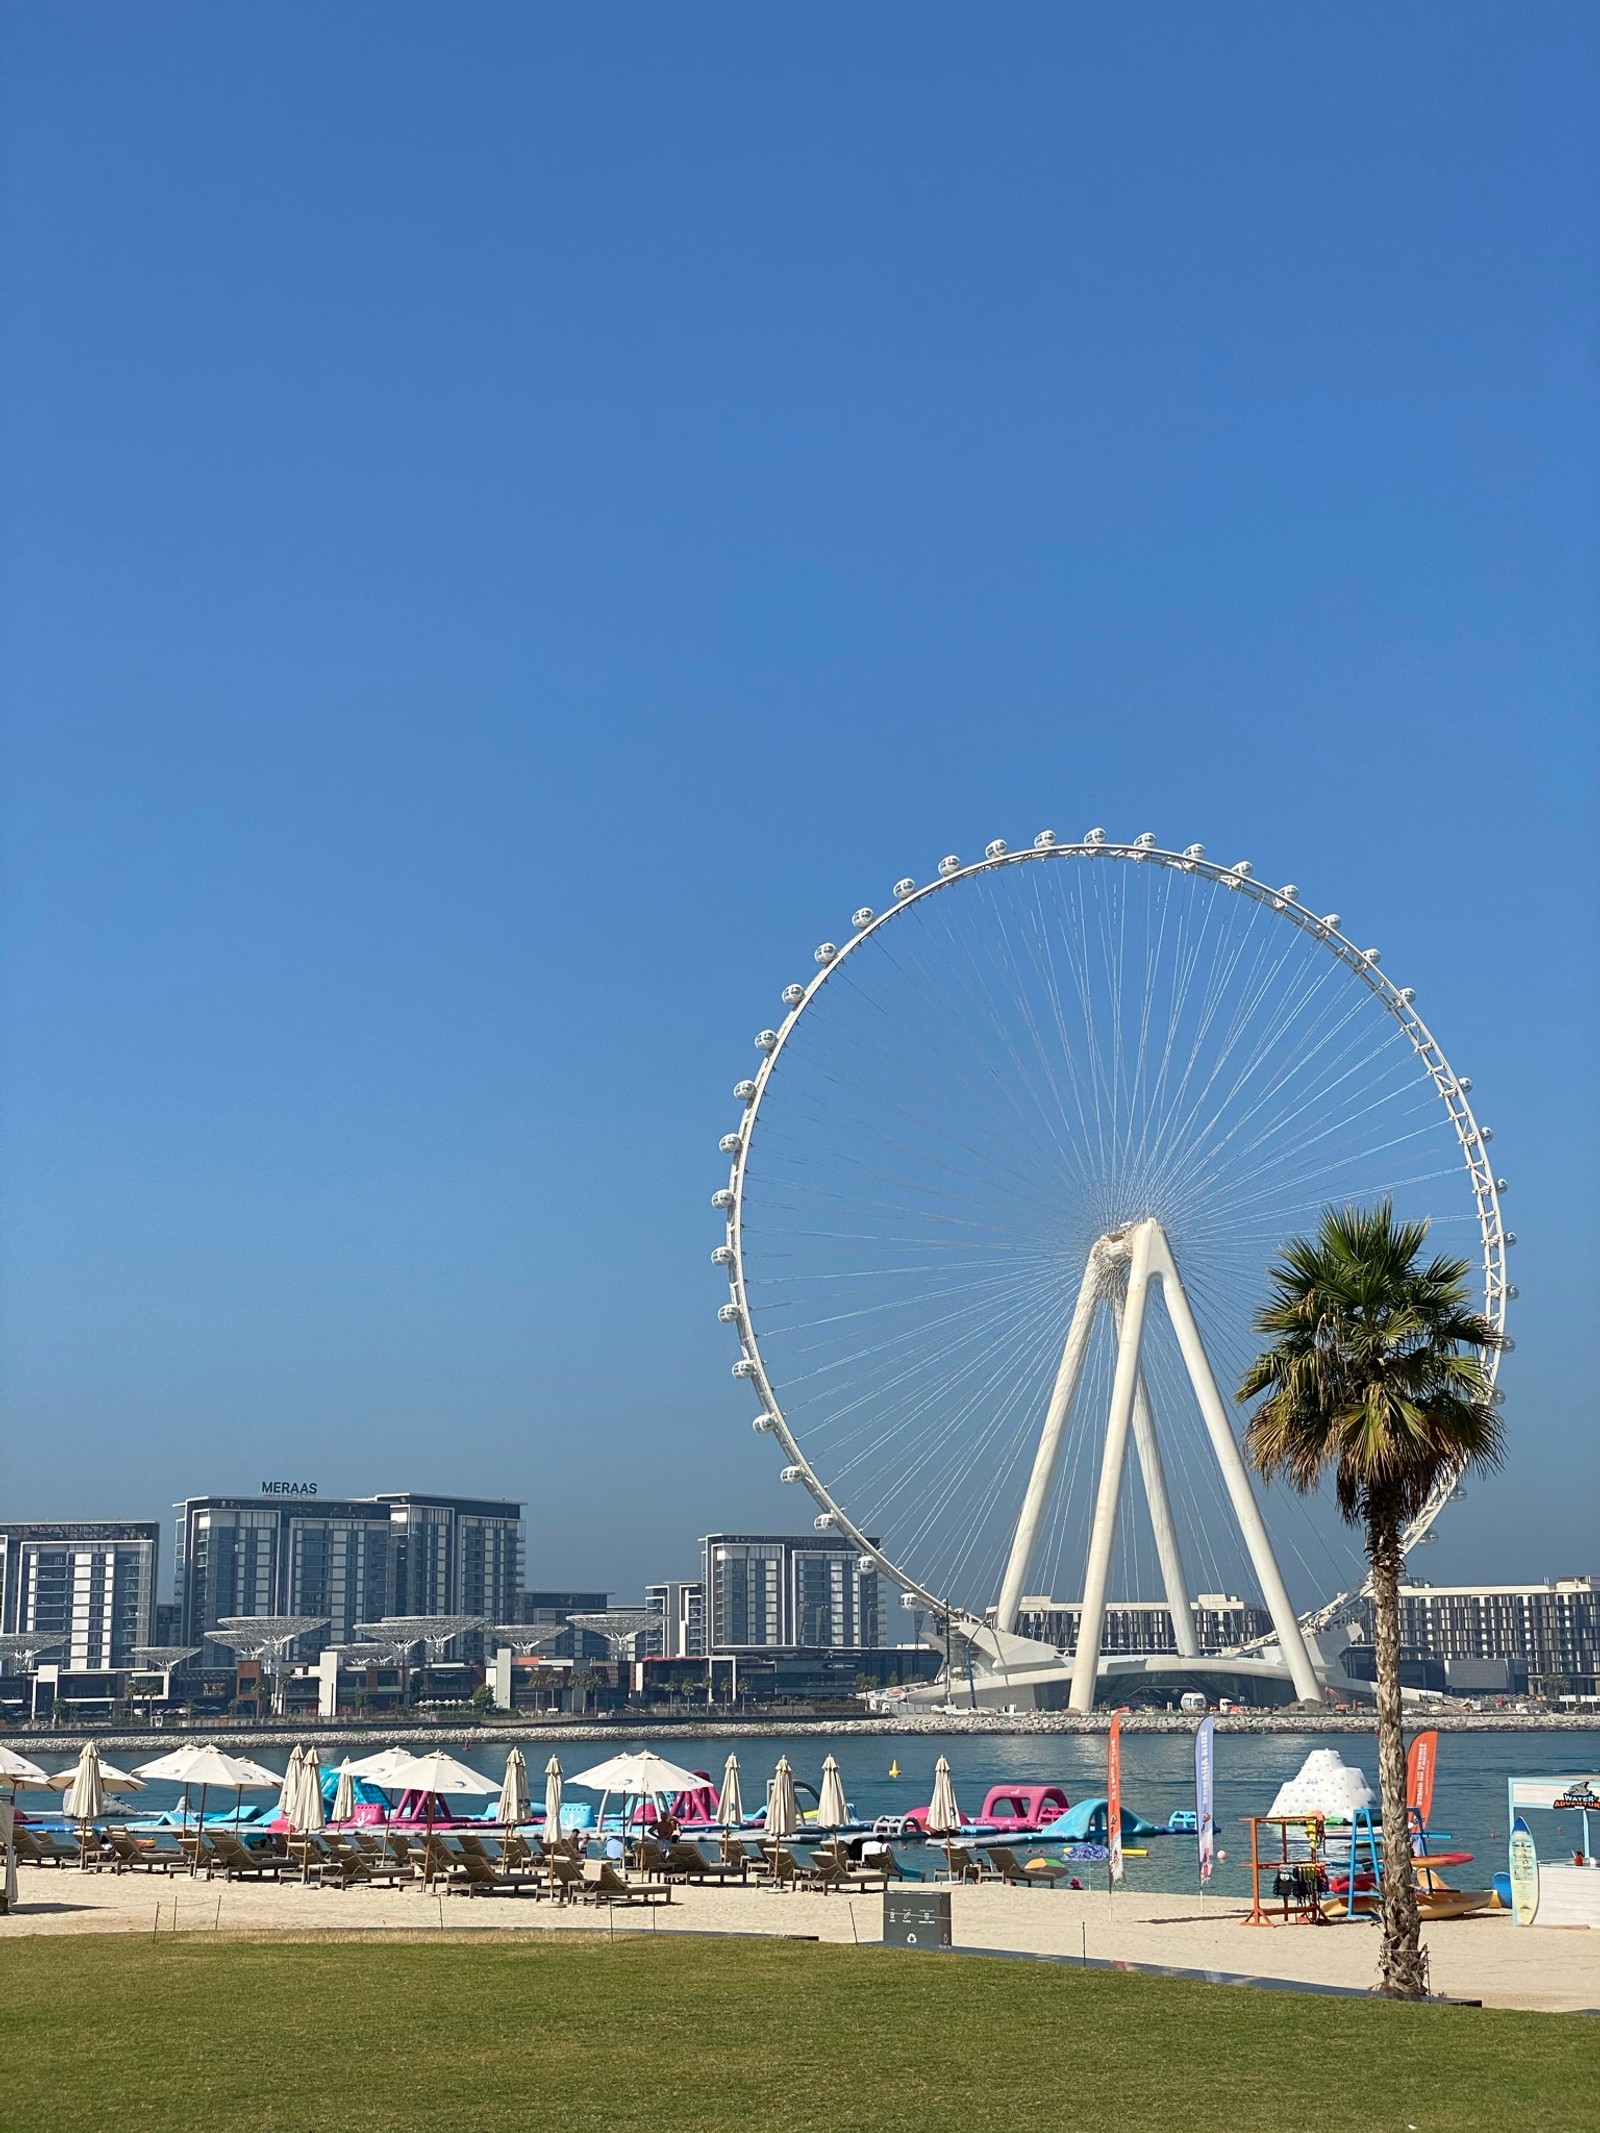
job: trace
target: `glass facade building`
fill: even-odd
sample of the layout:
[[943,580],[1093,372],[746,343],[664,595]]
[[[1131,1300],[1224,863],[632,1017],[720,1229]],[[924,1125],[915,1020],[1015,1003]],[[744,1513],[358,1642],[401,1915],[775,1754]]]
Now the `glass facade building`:
[[715,1653],[781,1648],[854,1649],[877,1647],[884,1642],[880,1617],[880,1578],[872,1558],[862,1556],[845,1537],[816,1534],[793,1536],[714,1534],[704,1538],[703,1615],[706,1648]]
[[0,1524],[0,1632],[36,1636],[58,1647],[46,1656],[63,1668],[78,1672],[130,1666],[133,1646],[152,1642],[160,1526],[154,1521],[28,1522]]

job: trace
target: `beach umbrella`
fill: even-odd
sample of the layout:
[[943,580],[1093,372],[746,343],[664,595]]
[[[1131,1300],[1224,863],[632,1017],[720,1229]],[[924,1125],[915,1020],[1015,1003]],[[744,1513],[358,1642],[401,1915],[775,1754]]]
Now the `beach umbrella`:
[[[101,1777],[106,1788],[138,1792],[145,1789],[144,1781],[101,1758],[100,1766]],[[54,1773],[47,1780],[50,1789],[64,1793],[70,1790],[76,1779],[78,1766],[73,1764],[68,1769]],[[0,1770],[0,1784],[5,1783],[4,1773]]]
[[292,1828],[297,1827],[301,1792],[301,1776],[304,1759],[304,1748],[296,1742],[290,1754],[280,1790],[277,1812]]
[[622,1753],[571,1778],[569,1783],[602,1793],[601,1809],[596,1821],[603,1820],[606,1799],[612,1791],[622,1795],[624,1804],[624,1832],[628,1825],[628,1801],[657,1800],[698,1789],[704,1781],[699,1774],[670,1763],[647,1749]]
[[767,1836],[780,1840],[793,1835],[801,1827],[792,1769],[786,1754],[781,1754],[769,1790],[766,1829]]
[[326,1826],[320,1757],[315,1745],[307,1749],[303,1760],[295,1827],[305,1833],[316,1833]]
[[495,1819],[509,1830],[529,1818],[530,1800],[525,1759],[520,1748],[514,1747],[508,1752]]
[[335,1824],[347,1823],[353,1818],[355,1803],[354,1778],[351,1764],[347,1758],[341,1763],[333,1802],[332,1819]]
[[15,1908],[17,1897],[16,1867],[14,1837],[15,1791],[18,1786],[48,1788],[52,1781],[39,1766],[0,1743],[0,1852],[0,1907],[8,1912]]
[[824,1761],[817,1816],[818,1825],[838,1830],[850,1817],[838,1764],[834,1756],[830,1753]]
[[385,1789],[392,1789],[397,1782],[395,1772],[415,1759],[414,1751],[396,1745],[392,1745],[348,1764],[353,1778],[364,1778]]
[[206,1795],[213,1786],[235,1790],[241,1801],[243,1789],[279,1789],[281,1781],[277,1775],[245,1757],[233,1757],[210,1745],[202,1746],[192,1742],[137,1768],[136,1775],[147,1780],[159,1779],[182,1784],[185,1796],[184,1821],[187,1826],[187,1799],[192,1786],[199,1785],[202,1792],[197,1826],[203,1824]]
[[63,1812],[80,1824],[80,1869],[86,1864],[90,1828],[105,1809],[105,1788],[97,1744],[91,1740],[82,1749],[74,1777],[63,1801]]
[[563,1780],[562,1768],[558,1757],[552,1753],[546,1765],[544,1840],[547,1849],[559,1838],[561,1831]]
[[412,1755],[396,1763],[387,1782],[407,1790],[421,1791],[426,1797],[426,1838],[431,1841],[435,1798],[452,1794],[488,1795],[499,1791],[497,1783],[438,1749],[425,1755]]
[[738,1760],[736,1754],[730,1754],[726,1761],[722,1789],[719,1797],[717,1819],[722,1828],[737,1827],[744,1820],[741,1793]]
[[928,1812],[928,1827],[931,1833],[954,1834],[961,1826],[961,1814],[957,1804],[947,1758],[941,1755],[936,1763],[933,1793]]

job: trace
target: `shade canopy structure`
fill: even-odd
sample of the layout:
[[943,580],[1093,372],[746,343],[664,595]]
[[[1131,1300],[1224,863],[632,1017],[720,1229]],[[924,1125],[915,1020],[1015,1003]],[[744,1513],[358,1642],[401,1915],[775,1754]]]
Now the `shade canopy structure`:
[[496,1821],[509,1828],[528,1820],[531,1805],[526,1762],[520,1747],[513,1747],[508,1753],[496,1811]]
[[556,1623],[517,1624],[494,1624],[489,1632],[497,1646],[504,1646],[524,1656],[543,1649],[570,1634],[570,1624],[564,1621]]
[[780,1840],[796,1833],[801,1826],[792,1768],[785,1753],[780,1756],[769,1790],[766,1823],[767,1835]]
[[660,1626],[663,1618],[657,1610],[642,1608],[618,1608],[593,1612],[575,1613],[569,1619],[571,1625],[602,1636],[611,1646],[613,1658],[619,1662],[635,1656],[636,1639],[651,1628]]
[[738,1760],[735,1753],[727,1757],[718,1805],[717,1822],[723,1828],[737,1827],[744,1820]]
[[544,1836],[547,1844],[560,1835],[563,1797],[563,1773],[559,1758],[552,1753],[546,1764],[546,1773]]
[[948,1759],[941,1755],[936,1762],[933,1792],[928,1811],[928,1827],[931,1833],[952,1834],[961,1828],[961,1816],[954,1790]]
[[420,1642],[426,1646],[431,1664],[442,1660],[445,1647],[459,1635],[488,1627],[482,1615],[442,1615],[385,1617],[373,1622],[363,1622],[356,1625],[358,1635],[404,1652]]
[[167,1645],[135,1645],[130,1648],[130,1656],[146,1671],[171,1672],[186,1661],[199,1655],[202,1647]]
[[837,1830],[849,1820],[849,1811],[844,1792],[840,1770],[835,1757],[830,1753],[824,1762],[817,1814],[818,1825]]

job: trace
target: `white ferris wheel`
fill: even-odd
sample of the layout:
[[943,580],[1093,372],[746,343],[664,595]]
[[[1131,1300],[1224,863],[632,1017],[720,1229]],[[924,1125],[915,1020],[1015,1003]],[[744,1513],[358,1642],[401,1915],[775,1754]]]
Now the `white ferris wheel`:
[[[1146,1596],[1169,1610],[1179,1665],[1198,1656],[1194,1606],[1206,1593],[1248,1592],[1272,1626],[1238,1648],[1290,1676],[1296,1696],[1319,1694],[1314,1639],[1363,1581],[1353,1538],[1324,1507],[1278,1496],[1271,1537],[1238,1448],[1235,1401],[1271,1259],[1328,1207],[1391,1198],[1401,1216],[1428,1218],[1433,1247],[1481,1266],[1484,1315],[1502,1330],[1509,1298],[1502,1193],[1468,1094],[1404,989],[1298,892],[1144,834],[1120,844],[1096,828],[1074,843],[1047,831],[1017,852],[998,840],[972,865],[947,856],[930,882],[896,881],[886,910],[857,909],[848,940],[817,947],[815,975],[783,989],[784,1019],[757,1035],[760,1069],[735,1087],[744,1115],[721,1143],[732,1172],[713,1198],[728,1227],[712,1257],[730,1281],[720,1317],[736,1329],[757,1432],[770,1433],[828,1529],[998,1668],[1056,1658],[1017,1635],[1050,1603],[1075,1610],[1074,1655],[1056,1666],[1079,1710],[1093,1703],[1107,1608]],[[1445,1492],[1407,1530],[1407,1549],[1427,1541]]]

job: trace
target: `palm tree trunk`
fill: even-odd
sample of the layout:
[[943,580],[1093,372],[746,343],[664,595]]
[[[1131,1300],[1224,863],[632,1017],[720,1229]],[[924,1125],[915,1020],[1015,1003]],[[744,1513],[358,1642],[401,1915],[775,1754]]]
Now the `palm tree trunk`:
[[1427,1984],[1408,1823],[1400,1666],[1399,1582],[1402,1561],[1398,1514],[1387,1505],[1371,1505],[1368,1517],[1368,1555],[1373,1574],[1379,1778],[1383,1841],[1381,1888],[1382,1937],[1380,1991],[1392,1997],[1426,1998]]

